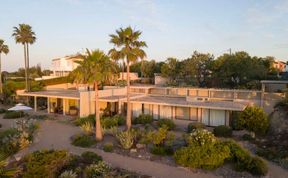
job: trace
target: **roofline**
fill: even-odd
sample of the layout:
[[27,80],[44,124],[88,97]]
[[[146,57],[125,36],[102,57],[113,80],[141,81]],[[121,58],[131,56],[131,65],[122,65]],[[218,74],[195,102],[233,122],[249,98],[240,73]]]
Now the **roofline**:
[[41,94],[31,93],[19,93],[16,95],[23,96],[32,96],[36,97],[34,96],[39,97],[48,97],[46,98],[50,97],[49,98],[51,97],[65,99],[73,99],[80,100],[80,97],[74,97],[64,96],[50,95]]

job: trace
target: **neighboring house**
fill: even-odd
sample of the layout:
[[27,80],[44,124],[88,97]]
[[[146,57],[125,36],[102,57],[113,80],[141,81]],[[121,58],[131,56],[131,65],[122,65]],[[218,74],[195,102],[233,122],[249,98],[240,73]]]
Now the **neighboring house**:
[[[130,81],[140,80],[139,75],[138,77],[138,73],[134,72],[130,72],[129,75]],[[120,72],[120,74],[118,80],[127,80],[127,72]]]
[[275,68],[280,72],[285,72],[286,68],[286,62],[280,61],[274,61],[273,64],[274,69]]
[[[131,86],[131,92],[132,116],[137,117],[142,113],[152,115],[154,119],[166,118],[175,120],[186,123],[193,122],[201,122],[209,126],[227,125],[231,125],[232,116],[234,112],[241,112],[249,105],[255,105],[262,106],[266,112],[270,113],[273,109],[274,104],[281,100],[283,97],[281,94],[265,92],[265,83],[262,83],[263,87],[263,91],[243,90],[204,89],[202,88],[174,88],[166,87],[144,86]],[[34,97],[35,109],[36,111],[39,107],[37,104],[37,98],[46,98],[47,110],[49,114],[51,112],[72,115],[77,115],[81,117],[90,115],[95,113],[94,91],[64,90],[46,90],[48,91],[30,92],[26,92],[18,93],[19,96],[27,96]],[[116,88],[111,87],[99,91],[100,111],[107,110],[112,114],[121,114],[125,115],[127,111],[127,107],[126,88]]]
[[69,75],[70,72],[77,68],[78,64],[74,61],[78,61],[81,60],[80,55],[81,54],[77,54],[75,55],[65,56],[65,57],[53,59],[52,62],[51,71],[53,71],[53,73],[52,75],[57,77],[61,77]]

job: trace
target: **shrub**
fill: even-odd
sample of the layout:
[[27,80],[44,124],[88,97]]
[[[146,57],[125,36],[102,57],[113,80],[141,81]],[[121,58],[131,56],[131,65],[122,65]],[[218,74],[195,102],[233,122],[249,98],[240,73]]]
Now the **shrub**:
[[159,146],[153,145],[153,146],[150,150],[151,153],[157,155],[163,156],[168,155],[173,155],[173,151],[172,147],[166,146]]
[[6,109],[0,108],[0,114],[5,113],[7,110]]
[[13,128],[0,132],[0,153],[4,153],[5,155],[9,155],[14,154],[20,150],[20,148],[18,140],[20,133],[17,129],[14,128],[12,129]]
[[175,151],[174,156],[174,158],[177,164],[188,167],[193,168],[214,169],[220,166],[224,163],[225,159],[229,158],[230,154],[229,147],[225,145],[220,142],[218,142],[214,144],[208,144],[204,145],[200,144],[192,144],[187,147],[183,147]]
[[73,137],[72,138],[72,145],[82,147],[90,147],[95,144],[96,144],[96,139],[95,141],[92,137],[85,135],[77,135]]
[[146,114],[141,114],[141,115],[134,119],[133,120],[133,124],[149,124],[153,122],[153,116]]
[[61,174],[59,177],[60,178],[77,178],[77,174],[71,170],[67,170],[69,171],[65,171],[62,173]]
[[80,127],[84,132],[85,134],[90,135],[93,133],[94,129],[94,126],[89,122],[87,121],[83,123]]
[[190,133],[194,131],[196,129],[205,129],[205,125],[203,123],[199,122],[195,122],[193,123],[189,123],[187,128],[187,132]]
[[76,126],[80,126],[87,122],[91,123],[93,126],[94,126],[96,122],[95,119],[95,115],[90,115],[86,117],[81,117],[76,119],[74,122],[74,123]]
[[8,112],[7,112],[4,114],[3,119],[12,119],[19,118],[24,116],[24,113],[21,111],[10,111]]
[[261,108],[257,107],[247,107],[244,111],[240,113],[239,119],[239,123],[241,126],[249,131],[254,132],[257,134],[265,134],[268,128],[269,124],[268,118],[265,112]]
[[97,164],[92,164],[85,168],[84,173],[85,173],[85,177],[90,178],[100,177],[104,177],[108,176],[109,173],[111,169],[105,162],[101,161]]
[[62,150],[56,150],[58,151],[50,150],[43,150],[41,151],[37,151],[32,153],[25,156],[24,160],[26,169],[24,172],[23,178],[40,177],[55,177],[58,171],[64,166],[69,163],[70,157],[68,153],[66,151]]
[[105,145],[104,143],[103,150],[106,152],[112,152],[114,148],[113,147],[113,143],[106,143]]
[[267,173],[267,166],[265,162],[261,159],[258,157],[252,157],[248,151],[244,149],[238,144],[234,141],[231,140],[223,142],[223,144],[228,146],[230,149],[231,154],[230,156],[230,160],[232,160],[235,164],[235,166],[236,170],[241,171],[247,171],[255,175],[266,175]]
[[122,147],[122,148],[126,149],[130,149],[133,146],[135,137],[135,132],[132,130],[129,130],[125,131],[121,131],[116,134],[116,138],[117,138],[119,142]]
[[87,152],[83,152],[81,155],[82,158],[84,163],[89,164],[96,164],[101,161],[102,161],[102,157],[95,153],[94,152],[86,151]]
[[240,117],[240,113],[242,113],[238,111],[234,111],[232,112],[231,121],[231,125],[234,131],[235,130],[242,130],[243,128],[241,125],[239,117]]
[[119,126],[124,124],[125,123],[125,119],[121,116],[118,115],[111,117],[105,117],[101,118],[101,124],[102,128],[106,129],[110,129],[110,128]]
[[213,131],[213,132],[215,136],[224,137],[231,137],[232,135],[232,129],[229,127],[222,125],[215,127]]
[[168,127],[166,125],[162,125],[164,126],[157,129],[159,130],[155,131],[152,131],[148,132],[146,137],[147,141],[148,142],[152,142],[154,145],[159,146],[164,146],[164,144],[171,145],[174,139],[174,133],[170,132],[168,132]]
[[251,141],[256,140],[249,134],[244,134],[242,137],[243,140],[247,141]]
[[158,124],[157,122],[158,126],[159,127],[163,127],[165,124],[168,128],[168,130],[174,130],[176,126],[174,122],[172,121],[174,120],[168,119],[159,119]]
[[201,146],[208,145],[212,145],[216,143],[217,141],[216,137],[210,132],[204,129],[197,130],[197,129],[190,133],[186,139],[187,144],[190,145],[197,145]]

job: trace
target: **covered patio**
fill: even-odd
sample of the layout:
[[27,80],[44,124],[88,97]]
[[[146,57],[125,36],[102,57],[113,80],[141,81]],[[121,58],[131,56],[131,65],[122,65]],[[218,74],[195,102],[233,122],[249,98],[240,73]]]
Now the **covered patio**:
[[79,91],[75,90],[45,90],[47,91],[27,92],[19,93],[20,96],[34,97],[34,109],[36,113],[39,108],[38,102],[40,98],[44,98],[46,100],[47,108],[46,108],[48,113],[56,113],[66,115],[79,115],[80,101],[80,96]]

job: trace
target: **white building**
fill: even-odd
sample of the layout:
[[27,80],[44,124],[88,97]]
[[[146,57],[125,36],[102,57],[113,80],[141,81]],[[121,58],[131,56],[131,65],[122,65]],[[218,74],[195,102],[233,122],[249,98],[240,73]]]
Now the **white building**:
[[77,68],[78,64],[74,61],[78,61],[81,60],[80,55],[81,54],[77,54],[75,55],[65,56],[65,57],[53,59],[52,62],[51,71],[53,71],[53,76],[57,77],[61,77],[66,76],[72,71],[76,68]]

